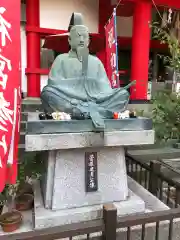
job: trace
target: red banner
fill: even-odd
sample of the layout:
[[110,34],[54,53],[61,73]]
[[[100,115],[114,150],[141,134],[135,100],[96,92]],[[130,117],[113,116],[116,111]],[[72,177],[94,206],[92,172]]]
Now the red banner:
[[119,87],[119,82],[118,63],[118,59],[117,44],[117,40],[116,21],[116,11],[115,9],[112,16],[109,20],[106,26],[105,26],[106,44],[106,50],[107,68],[107,74],[109,79],[111,83],[112,88],[116,88]]
[[20,8],[21,0],[13,0],[9,1],[5,0],[1,0],[0,3],[0,193],[4,188],[6,183],[14,184],[16,181],[17,169],[18,147],[19,136],[20,116],[21,94],[20,62]]

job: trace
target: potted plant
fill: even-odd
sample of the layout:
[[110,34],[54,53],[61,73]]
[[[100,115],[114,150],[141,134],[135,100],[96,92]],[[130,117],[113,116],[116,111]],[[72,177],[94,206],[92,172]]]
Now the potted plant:
[[15,208],[19,211],[25,211],[30,210],[33,206],[34,197],[33,194],[25,193],[22,194],[16,197],[16,201],[15,199],[16,204]]
[[0,218],[0,224],[1,226],[3,231],[6,232],[10,232],[8,233],[12,232],[16,230],[21,226],[22,222],[22,214],[18,211],[16,210],[14,210],[10,212],[7,212],[1,215]]
[[19,175],[18,173],[19,186],[17,194],[15,201],[16,207],[17,210],[22,211],[30,210],[33,206],[34,199],[33,190],[33,183],[37,181],[41,176],[42,166],[42,162],[40,157],[39,159],[39,155],[36,153],[35,155],[30,154],[26,155],[26,158],[24,158],[23,163],[19,164]]
[[19,182],[15,183],[17,184],[11,185],[7,185],[4,191],[7,201],[7,203],[8,211],[4,213],[0,216],[0,224],[4,232],[11,232],[17,230],[20,226],[22,222],[22,215],[19,211],[15,210],[15,200],[17,191],[19,184]]
[[0,198],[0,206],[6,204],[7,208],[7,212],[3,213],[0,217],[0,224],[4,232],[11,232],[16,230],[21,226],[23,218],[22,215],[21,211],[23,211],[31,209],[33,205],[34,196],[33,195],[32,187],[33,183],[39,179],[41,175],[41,171],[43,171],[43,165],[37,154],[36,155],[32,155],[28,154],[23,160],[23,162],[20,162],[18,166],[18,175],[17,179],[16,184],[12,185],[6,185],[6,186],[3,192],[1,193]]
[[28,177],[26,175],[26,161],[19,163],[18,168],[18,178],[17,180],[19,184],[18,183],[18,187],[15,199],[15,206],[16,210],[22,211],[29,210],[31,209],[33,205],[33,201],[34,199],[33,194],[32,187],[28,181]]

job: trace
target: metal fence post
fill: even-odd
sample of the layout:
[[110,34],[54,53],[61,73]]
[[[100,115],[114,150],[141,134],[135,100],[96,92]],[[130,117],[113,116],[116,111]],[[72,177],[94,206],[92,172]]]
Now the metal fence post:
[[116,234],[117,218],[117,210],[114,204],[105,204],[103,207],[103,218],[105,226],[105,231],[103,232],[102,239],[105,240],[116,240]]
[[153,195],[157,196],[159,188],[159,181],[158,177],[156,173],[160,173],[161,169],[161,165],[160,163],[155,161],[151,161],[150,164],[150,169],[149,184],[149,190]]

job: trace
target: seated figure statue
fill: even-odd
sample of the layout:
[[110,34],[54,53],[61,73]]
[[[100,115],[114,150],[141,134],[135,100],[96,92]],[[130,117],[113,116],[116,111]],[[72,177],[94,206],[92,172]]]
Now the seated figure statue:
[[88,28],[83,25],[81,14],[75,13],[72,16],[69,29],[69,42],[71,49],[68,53],[59,55],[55,60],[53,64],[50,72],[47,86],[45,86],[41,94],[42,105],[43,105],[45,112],[51,113],[56,111],[60,112],[64,112],[72,114],[84,114],[87,118],[91,118],[94,126],[96,130],[103,130],[105,128],[104,119],[112,118],[114,112],[122,112],[126,110],[129,99],[129,94],[127,90],[128,86],[124,88],[112,89],[102,62],[96,57],[89,54],[88,48],[89,42],[89,37]]

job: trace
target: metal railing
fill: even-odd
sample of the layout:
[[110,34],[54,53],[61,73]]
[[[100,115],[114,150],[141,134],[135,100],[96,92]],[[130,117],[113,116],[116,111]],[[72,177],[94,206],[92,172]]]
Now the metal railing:
[[82,239],[90,240],[88,239],[101,240],[99,239],[106,240],[147,240],[177,240],[177,234],[179,234],[180,220],[180,210],[176,208],[159,212],[154,212],[122,217],[117,217],[117,210],[113,204],[104,205],[103,214],[103,219],[99,220],[67,225],[59,227],[55,227],[21,233],[15,233],[10,235],[4,236],[0,236],[0,239],[5,240],[46,240],[65,239],[69,240]]
[[[126,156],[126,160],[127,174],[145,188],[149,191],[159,199],[171,208],[176,208],[179,206],[180,202],[180,183],[167,177],[161,170],[162,168],[162,164],[158,161],[151,161],[149,165],[144,163],[141,161],[137,159],[135,159],[127,154]],[[168,171],[172,171],[171,167]]]
[[178,236],[180,227],[180,208],[178,208],[179,200],[180,184],[177,182],[165,176],[161,171],[161,165],[157,162],[152,162],[148,165],[127,155],[126,157],[127,171],[128,175],[137,181],[166,204],[172,208],[168,210],[152,212],[121,217],[117,217],[117,210],[114,204],[106,204],[103,208],[103,218],[98,220],[78,223],[57,227],[48,228],[39,230],[34,230],[22,233],[15,233],[4,236],[0,236],[0,240],[46,240],[61,239],[74,240],[76,239],[113,240],[175,240],[180,239]]

